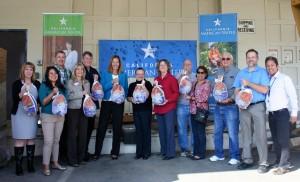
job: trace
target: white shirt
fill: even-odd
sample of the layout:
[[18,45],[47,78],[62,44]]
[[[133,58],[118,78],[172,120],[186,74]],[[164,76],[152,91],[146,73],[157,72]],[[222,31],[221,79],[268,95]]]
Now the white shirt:
[[281,109],[288,108],[291,110],[291,116],[297,116],[298,110],[298,103],[296,91],[292,81],[290,77],[286,75],[279,72],[279,71],[271,78],[270,85],[270,91],[267,95],[266,100],[267,111],[276,111]]

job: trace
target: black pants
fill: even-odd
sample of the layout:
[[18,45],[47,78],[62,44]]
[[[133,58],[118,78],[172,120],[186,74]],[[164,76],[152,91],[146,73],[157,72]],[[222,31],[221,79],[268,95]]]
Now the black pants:
[[269,112],[269,126],[271,131],[273,143],[275,148],[276,157],[277,157],[276,163],[278,163],[278,167],[282,167],[286,169],[291,166],[289,161],[290,159],[289,137],[289,125],[290,127],[289,120],[290,117],[288,109],[283,109],[278,111],[273,112]]
[[110,120],[111,119],[113,127],[113,137],[111,155],[115,155],[118,156],[120,151],[120,146],[122,130],[122,126],[124,109],[124,103],[120,104],[117,104],[111,101],[102,101],[101,106],[101,108],[99,120],[96,137],[95,152],[94,156],[95,155],[99,156],[101,152],[103,144],[104,139],[106,134],[107,127]]
[[84,114],[82,108],[80,109],[68,109],[69,118],[68,122],[67,141],[67,150],[68,162],[71,164],[77,164],[83,161],[83,160],[85,156],[86,150],[87,133],[88,119]]
[[94,130],[95,120],[96,116],[92,117],[88,117],[88,120],[87,133],[86,149],[86,153],[88,153],[89,149],[88,151],[89,144],[93,130]]
[[136,129],[136,155],[139,156],[150,156],[151,152],[151,127],[152,111],[145,111],[141,112],[133,112],[133,117]]
[[67,159],[67,126],[69,118],[68,112],[65,116],[65,119],[63,129],[60,137],[59,146],[59,157],[61,161],[62,159],[65,163]]

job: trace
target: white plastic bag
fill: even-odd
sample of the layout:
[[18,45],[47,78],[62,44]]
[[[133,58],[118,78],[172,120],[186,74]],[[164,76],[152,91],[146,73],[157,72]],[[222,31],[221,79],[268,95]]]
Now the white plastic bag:
[[249,89],[245,89],[243,86],[242,89],[238,94],[235,99],[236,103],[239,107],[243,109],[247,109],[247,107],[251,104],[253,97],[252,91]]
[[192,82],[190,81],[188,76],[186,75],[184,75],[181,79],[179,85],[179,92],[182,94],[187,94],[191,91],[192,87]]
[[111,91],[111,101],[116,103],[119,104],[123,103],[125,99],[125,92],[121,85],[120,85],[117,83],[115,83]]
[[36,99],[28,92],[30,91],[28,91],[24,93],[22,98],[22,102],[23,108],[28,115],[30,115],[35,116],[38,110],[38,107]]
[[61,116],[65,115],[67,112],[67,102],[65,97],[64,96],[64,95],[58,93],[54,96],[53,97],[52,108],[52,112],[54,115]]
[[156,105],[162,105],[165,101],[166,100],[164,92],[162,89],[162,86],[161,85],[157,85],[153,87],[151,95],[152,99],[152,103]]
[[147,99],[147,93],[145,89],[146,89],[143,84],[137,84],[134,90],[133,95],[133,101],[136,103],[145,103]]
[[100,83],[96,80],[94,80],[91,90],[92,90],[92,98],[95,100],[101,100],[104,96],[103,88],[102,87]]
[[215,85],[213,89],[213,95],[216,101],[223,101],[227,99],[228,97],[228,93],[226,85],[222,82],[222,78],[220,79],[215,79]]
[[96,106],[94,102],[90,96],[89,95],[85,95],[85,97],[83,103],[83,111],[86,117],[94,117],[92,116],[96,115]]

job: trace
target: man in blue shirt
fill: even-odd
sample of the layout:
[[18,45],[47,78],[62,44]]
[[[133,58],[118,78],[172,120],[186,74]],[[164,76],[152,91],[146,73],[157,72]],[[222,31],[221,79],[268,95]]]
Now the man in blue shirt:
[[257,148],[259,156],[259,164],[258,173],[267,173],[269,165],[267,161],[268,153],[267,143],[266,124],[266,107],[265,102],[266,94],[268,93],[270,80],[267,71],[263,68],[257,65],[258,59],[258,53],[255,49],[251,49],[246,52],[246,62],[248,67],[240,71],[237,76],[234,83],[235,91],[235,96],[237,96],[239,92],[242,88],[250,89],[252,91],[253,97],[250,105],[246,109],[240,108],[240,113],[239,118],[242,131],[243,139],[243,148],[242,157],[243,161],[238,165],[238,169],[245,169],[249,168],[253,166],[253,158],[251,153],[251,149],[253,141],[252,123],[254,127],[255,138],[254,138]]

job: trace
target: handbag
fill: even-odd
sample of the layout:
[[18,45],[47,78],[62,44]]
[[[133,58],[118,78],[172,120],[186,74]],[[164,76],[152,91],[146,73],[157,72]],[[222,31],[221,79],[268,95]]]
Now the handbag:
[[209,116],[209,111],[204,109],[199,108],[197,107],[196,115],[195,116],[195,120],[196,122],[205,124],[207,122],[208,114]]

